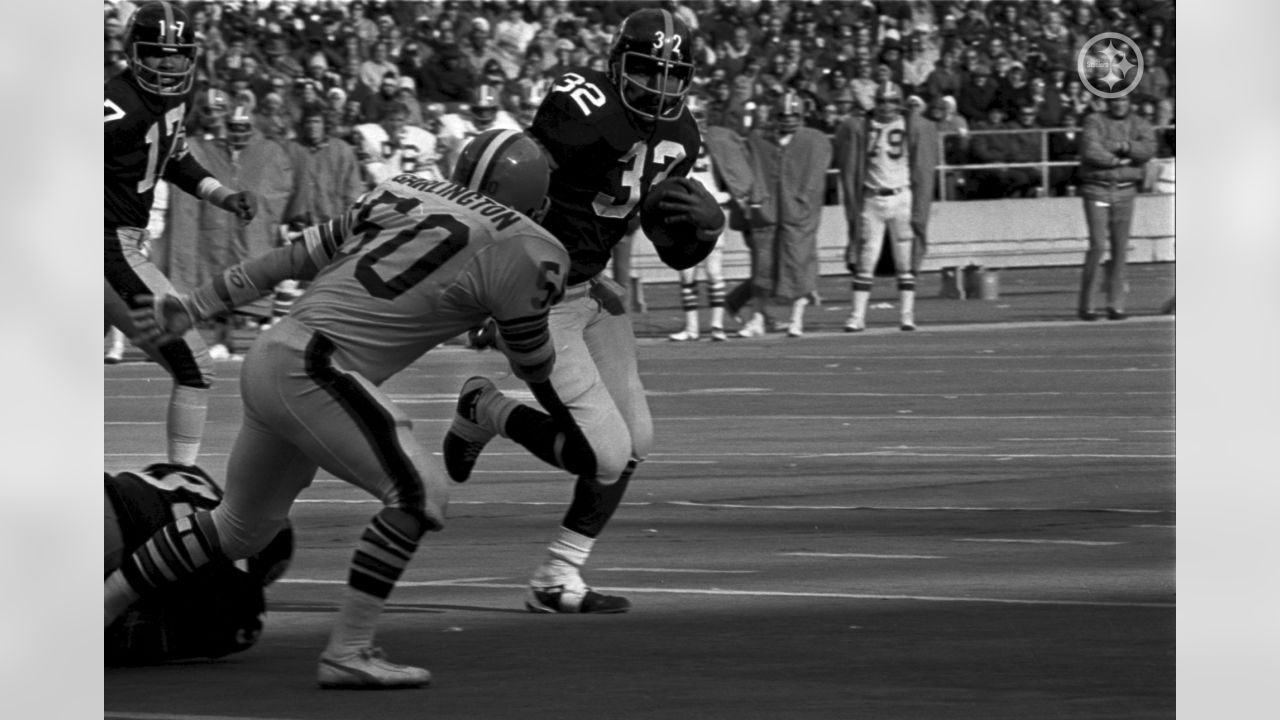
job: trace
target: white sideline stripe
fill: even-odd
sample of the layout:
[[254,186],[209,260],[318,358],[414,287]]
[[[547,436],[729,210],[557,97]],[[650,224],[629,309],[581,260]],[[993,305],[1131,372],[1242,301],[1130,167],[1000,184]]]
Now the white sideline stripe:
[[877,559],[946,559],[946,556],[928,555],[877,554],[859,553],[839,553],[817,552],[780,552],[779,555],[788,556],[818,557],[831,558],[854,558]]
[[1176,458],[1175,454],[1157,453],[1153,454],[1097,453],[1003,453],[999,452],[985,453],[933,453],[877,450],[851,453],[817,453],[802,455],[795,455],[791,457],[805,458],[880,456],[903,457],[943,457],[966,458],[1003,458],[1036,459],[1051,458],[1130,459],[1143,458],[1141,459]]
[[209,715],[196,715],[176,713],[165,713],[161,714],[141,712],[106,710],[104,716],[104,720],[302,720],[298,718],[289,718],[258,716],[249,717],[243,716]]
[[[395,584],[397,588],[410,587],[438,587],[443,586],[488,587],[482,583],[505,579],[501,577],[478,577],[476,578],[461,578],[430,581],[399,581]],[[347,579],[334,579],[330,580],[318,579],[292,578],[283,577],[278,579],[277,583],[308,585],[347,585]]]
[[630,567],[610,567],[606,568],[593,568],[593,572],[637,572],[670,573],[711,574],[753,574],[759,572],[755,570],[726,570],[704,569],[674,568],[652,568]]
[[764,510],[881,510],[904,511],[997,512],[1092,512],[1150,514],[1164,514],[1170,511],[1142,509],[1108,508],[1057,508],[1011,507],[955,506],[880,506],[858,505],[757,505],[686,501],[667,501],[667,504],[700,507]]
[[[1176,603],[1152,602],[1097,601],[1060,599],[1027,599],[980,597],[858,593],[729,590],[720,588],[674,588],[595,586],[595,590],[613,592],[726,596],[866,600],[904,600],[930,602],[961,602],[1024,605],[1050,605],[1119,607],[1176,608]],[[477,582],[473,583],[455,583],[459,587],[489,588],[496,589],[527,589],[527,584]],[[327,584],[346,581],[319,581]],[[397,587],[403,587],[406,583],[397,583]],[[306,582],[299,579],[292,582]]]
[[1084,546],[1112,546],[1125,544],[1124,542],[1110,541],[1061,540],[1053,539],[1027,539],[1005,538],[955,538],[954,541],[959,542],[990,543],[1039,544],[1079,545]]

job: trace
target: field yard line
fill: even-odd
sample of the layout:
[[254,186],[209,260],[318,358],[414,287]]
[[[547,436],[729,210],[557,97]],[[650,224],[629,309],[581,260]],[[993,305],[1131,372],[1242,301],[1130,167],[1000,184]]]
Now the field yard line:
[[[1134,607],[1170,609],[1176,608],[1176,603],[1116,601],[1097,601],[1062,599],[1029,599],[968,596],[942,596],[858,593],[733,590],[718,588],[676,588],[595,586],[597,590],[610,592],[777,598],[838,599],[859,600],[902,600],[926,602],[981,603],[1020,605],[1122,607]],[[527,590],[527,583],[451,582],[451,586],[461,588],[511,589]],[[346,581],[312,581],[300,579],[282,579],[278,582],[333,584]],[[413,586],[416,583],[398,583],[396,587]],[[444,583],[430,583],[437,586]]]

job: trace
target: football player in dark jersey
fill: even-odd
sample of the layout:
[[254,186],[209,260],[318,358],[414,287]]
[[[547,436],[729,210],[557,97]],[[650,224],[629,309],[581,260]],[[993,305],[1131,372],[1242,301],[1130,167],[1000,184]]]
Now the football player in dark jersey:
[[[635,335],[618,285],[601,273],[650,189],[666,178],[686,178],[698,156],[701,140],[695,121],[684,105],[695,76],[689,27],[666,9],[643,9],[626,17],[612,40],[607,73],[579,67],[560,74],[544,99],[528,132],[538,140],[554,163],[549,194],[551,209],[542,223],[569,250],[571,267],[565,299],[550,310],[550,332],[559,357],[550,381],[586,442],[586,454],[577,441],[549,448],[531,440],[522,404],[504,395],[486,378],[471,378],[463,385],[453,423],[444,441],[445,464],[455,482],[467,479],[483,446],[497,434],[516,440],[540,458],[577,475],[572,501],[541,565],[533,573],[525,600],[527,610],[543,613],[615,613],[629,610],[629,600],[596,592],[587,586],[579,573],[598,536],[619,505],[633,472],[649,451],[653,440],[652,420],[637,367]],[[667,222],[697,228],[679,242],[655,245],[661,260],[677,270],[694,266],[711,252],[726,220],[717,202],[699,183],[689,182],[684,191],[665,194],[658,206]],[[546,408],[558,418],[564,408]]]
[[[192,576],[134,605],[105,630],[104,659],[107,665],[146,664],[200,657],[215,658],[247,649],[256,643],[263,626],[265,603],[263,588],[285,573],[293,551],[292,526],[286,525],[262,551],[240,563],[222,562],[210,564]],[[104,563],[107,576],[119,567],[124,557],[144,544],[160,527],[200,510],[212,510],[222,500],[222,489],[199,467],[157,463],[143,470],[104,475]]]
[[[132,338],[136,333],[129,314],[139,295],[155,296],[173,289],[169,281],[146,257],[146,230],[157,181],[163,180],[232,213],[247,222],[255,216],[258,200],[252,192],[235,192],[221,185],[188,151],[183,128],[195,75],[197,51],[194,29],[183,9],[170,2],[154,2],[141,5],[130,17],[123,42],[128,68],[104,85],[105,193],[104,216],[105,327],[116,326]],[[174,380],[167,416],[168,461],[190,466],[197,458],[205,421],[212,364],[200,335],[194,329],[180,339],[160,346],[135,342],[148,356],[166,368]]]

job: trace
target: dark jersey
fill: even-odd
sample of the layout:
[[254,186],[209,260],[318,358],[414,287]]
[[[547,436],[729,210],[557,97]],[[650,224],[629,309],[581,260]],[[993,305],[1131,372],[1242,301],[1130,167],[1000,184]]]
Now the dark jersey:
[[[191,576],[138,601],[105,631],[104,660],[108,665],[149,664],[196,657],[214,658],[248,649],[258,640],[265,608],[264,585],[284,571],[293,548],[291,527],[284,529],[265,550],[242,564],[220,561],[205,566]],[[156,463],[142,471],[104,475],[105,492],[113,507],[125,553],[134,551],[168,523],[199,510],[212,510],[222,501],[222,490],[201,470]]]
[[566,247],[572,260],[568,284],[577,284],[601,272],[610,259],[612,248],[626,235],[628,227],[648,189],[667,177],[686,177],[699,153],[701,142],[696,124],[687,108],[677,121],[658,122],[651,132],[635,125],[606,73],[583,68],[561,74],[542,103],[528,132],[542,144],[554,161],[549,194],[551,206],[542,224]]
[[125,550],[131,552],[148,540],[154,532],[170,522],[199,510],[211,510],[219,504],[223,495],[220,487],[209,477],[198,470],[176,471],[176,466],[155,464],[140,472],[123,472],[113,476],[104,474],[105,491],[116,513]]
[[127,71],[108,80],[104,86],[105,212],[104,223],[107,228],[122,226],[144,228],[148,224],[156,180],[162,178],[195,196],[200,182],[211,175],[188,151],[183,124],[188,105],[186,97],[163,97],[140,91],[134,82],[132,71]]

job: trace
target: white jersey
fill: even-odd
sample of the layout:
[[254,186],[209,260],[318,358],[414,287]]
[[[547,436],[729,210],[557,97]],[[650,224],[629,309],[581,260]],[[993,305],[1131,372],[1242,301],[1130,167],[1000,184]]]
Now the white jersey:
[[700,151],[691,171],[689,177],[701,183],[722,207],[730,202],[731,196],[727,191],[720,189],[714,174],[714,165],[705,142],[700,145]]
[[441,170],[447,178],[451,176],[455,164],[463,149],[474,137],[487,130],[494,129],[509,129],[519,131],[524,130],[515,118],[505,111],[498,110],[493,123],[483,129],[478,128],[470,116],[462,113],[448,113],[440,117],[438,144]]
[[894,190],[910,186],[909,158],[906,145],[906,122],[904,117],[900,115],[887,123],[882,124],[873,119],[868,119],[868,136],[866,180],[865,184],[873,189]]
[[[528,217],[450,181],[427,181],[404,173],[366,193],[343,217],[305,230],[305,243],[336,249],[332,260],[317,273],[308,290],[294,303],[290,316],[334,342],[334,364],[359,373],[377,385],[410,364],[431,348],[473,328],[492,316],[502,328],[545,322],[547,308],[562,296],[569,265],[568,253],[557,240]],[[513,364],[527,367],[548,361],[555,352],[549,341],[526,347],[507,347]]]
[[378,185],[394,176],[404,173],[411,173],[426,180],[439,180],[445,178],[440,171],[436,136],[421,127],[405,125],[399,134],[398,142],[393,144],[382,125],[374,123],[357,125],[354,129],[356,136],[356,154],[365,174],[365,179],[369,186]]

